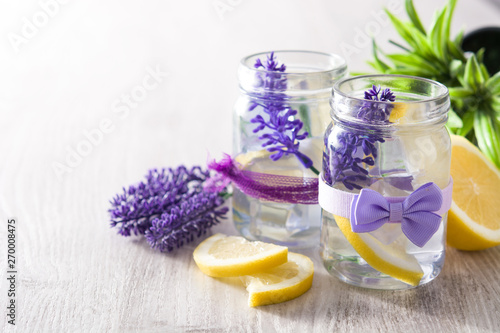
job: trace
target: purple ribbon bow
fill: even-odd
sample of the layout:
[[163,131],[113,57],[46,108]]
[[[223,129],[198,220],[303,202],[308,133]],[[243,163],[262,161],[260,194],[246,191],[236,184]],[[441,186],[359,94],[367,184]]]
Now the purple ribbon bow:
[[359,195],[355,195],[351,203],[351,227],[353,232],[360,233],[371,232],[381,227],[386,223],[401,223],[402,231],[411,242],[420,247],[425,245],[438,229],[441,221],[441,216],[433,212],[438,211],[441,207],[443,200],[443,196],[440,188],[435,184],[431,182],[422,186],[405,198],[393,198],[387,199],[378,192],[368,189],[362,189]]

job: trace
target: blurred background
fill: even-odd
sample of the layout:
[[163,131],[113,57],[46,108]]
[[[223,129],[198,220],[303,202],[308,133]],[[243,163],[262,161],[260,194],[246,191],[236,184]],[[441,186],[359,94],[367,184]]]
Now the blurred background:
[[[371,59],[371,35],[386,50],[392,50],[387,40],[391,38],[400,41],[381,9],[386,7],[406,20],[403,0],[298,1],[294,0],[196,0],[192,1],[72,0],[1,0],[0,8],[0,188],[10,188],[10,193],[2,193],[2,206],[7,212],[16,211],[12,203],[22,201],[26,204],[47,205],[50,199],[30,198],[30,188],[45,188],[48,194],[90,185],[97,194],[103,181],[109,185],[104,196],[109,196],[123,185],[137,181],[150,167],[205,164],[208,152],[215,157],[232,150],[232,107],[238,94],[237,68],[241,57],[263,51],[297,49],[336,53],[346,58],[350,71],[372,71],[365,61]],[[500,23],[500,0],[460,0],[457,5],[452,26],[452,34]],[[429,23],[435,10],[444,6],[445,0],[419,0],[414,3],[426,27]],[[12,194],[20,177],[26,189]]]

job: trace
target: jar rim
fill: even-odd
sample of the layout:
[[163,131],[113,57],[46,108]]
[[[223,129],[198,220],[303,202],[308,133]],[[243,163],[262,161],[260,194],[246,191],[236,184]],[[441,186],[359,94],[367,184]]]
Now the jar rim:
[[[383,129],[397,128],[398,130],[409,129],[416,126],[435,124],[444,124],[447,120],[450,104],[448,88],[437,81],[414,76],[393,74],[373,74],[347,78],[334,83],[332,91],[332,98],[330,102],[332,120],[336,116],[349,123]],[[365,99],[363,93],[377,85],[382,89],[390,88],[397,98],[394,102]],[[407,114],[403,121],[388,122],[387,108],[398,103],[404,103],[406,111],[401,116]],[[370,104],[369,112],[374,112],[371,118],[364,115],[366,103]]]
[[[362,102],[366,101],[366,99],[353,96],[346,93],[340,90],[340,86],[349,82],[352,81],[372,78],[373,79],[377,78],[410,79],[422,82],[426,82],[439,88],[440,93],[435,96],[431,96],[418,100],[405,101],[405,103],[417,104],[422,103],[427,103],[441,100],[449,98],[449,92],[447,87],[443,84],[437,81],[421,77],[408,75],[394,74],[370,74],[368,75],[361,75],[342,79],[336,82],[333,87],[333,93],[334,95],[338,94],[342,97],[351,99]],[[390,104],[390,102],[370,100],[370,102],[378,104]]]
[[[316,51],[300,50],[279,50],[275,51],[270,51],[255,53],[242,58],[240,64],[249,70],[256,72],[265,73],[269,71],[259,68],[255,68],[250,61],[268,55],[272,52],[278,56],[280,55],[295,54],[323,56],[326,59],[330,58],[330,64],[329,68],[320,70],[302,71],[286,71],[281,74],[286,75],[306,75],[317,74],[336,73],[334,72],[342,73],[347,70],[347,64],[345,59],[338,55],[333,53],[329,53]],[[284,62],[288,70],[288,65]]]

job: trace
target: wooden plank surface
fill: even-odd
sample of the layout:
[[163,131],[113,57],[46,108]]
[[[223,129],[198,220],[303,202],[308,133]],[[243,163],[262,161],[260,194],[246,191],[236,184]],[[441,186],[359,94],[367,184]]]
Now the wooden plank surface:
[[[47,332],[248,332],[315,332],[348,331],[414,332],[421,331],[494,332],[500,331],[500,283],[498,277],[500,270],[500,247],[469,253],[448,248],[444,270],[436,280],[427,285],[409,291],[374,291],[349,286],[328,275],[320,262],[316,248],[305,251],[315,262],[315,275],[312,289],[301,297],[286,303],[248,309],[246,292],[242,286],[226,280],[207,277],[198,270],[192,258],[192,251],[196,244],[191,244],[171,254],[162,254],[151,250],[143,239],[121,237],[108,228],[106,196],[101,192],[85,187],[82,180],[73,184],[74,194],[51,192],[50,186],[43,198],[32,198],[33,211],[29,215],[21,203],[8,208],[10,212],[18,212],[18,249],[20,265],[18,279],[18,328],[22,331]],[[230,219],[215,227],[213,231],[236,234]],[[57,213],[51,210],[45,202],[51,202],[61,210]],[[12,331],[10,325],[4,324],[4,332]],[[33,191],[32,187],[27,186],[25,191]]]

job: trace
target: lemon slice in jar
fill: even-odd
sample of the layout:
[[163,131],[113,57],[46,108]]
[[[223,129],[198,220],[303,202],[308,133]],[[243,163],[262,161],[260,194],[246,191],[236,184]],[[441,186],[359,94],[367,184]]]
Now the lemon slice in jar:
[[422,278],[424,273],[416,258],[406,253],[404,246],[396,241],[386,246],[370,235],[363,233],[354,233],[351,229],[350,220],[346,218],[335,215],[335,220],[338,226],[346,238],[359,255],[373,268],[378,271],[413,286],[417,286]]
[[254,160],[260,158],[269,157],[272,153],[264,149],[262,150],[254,151],[246,152],[248,153],[239,154],[235,157],[235,161],[239,163],[240,165],[244,167],[246,166]]
[[408,109],[408,105],[407,103],[399,102],[393,102],[393,108],[391,111],[389,118],[389,122],[392,123],[397,123],[395,122],[402,124],[405,122],[405,117],[407,114]]

